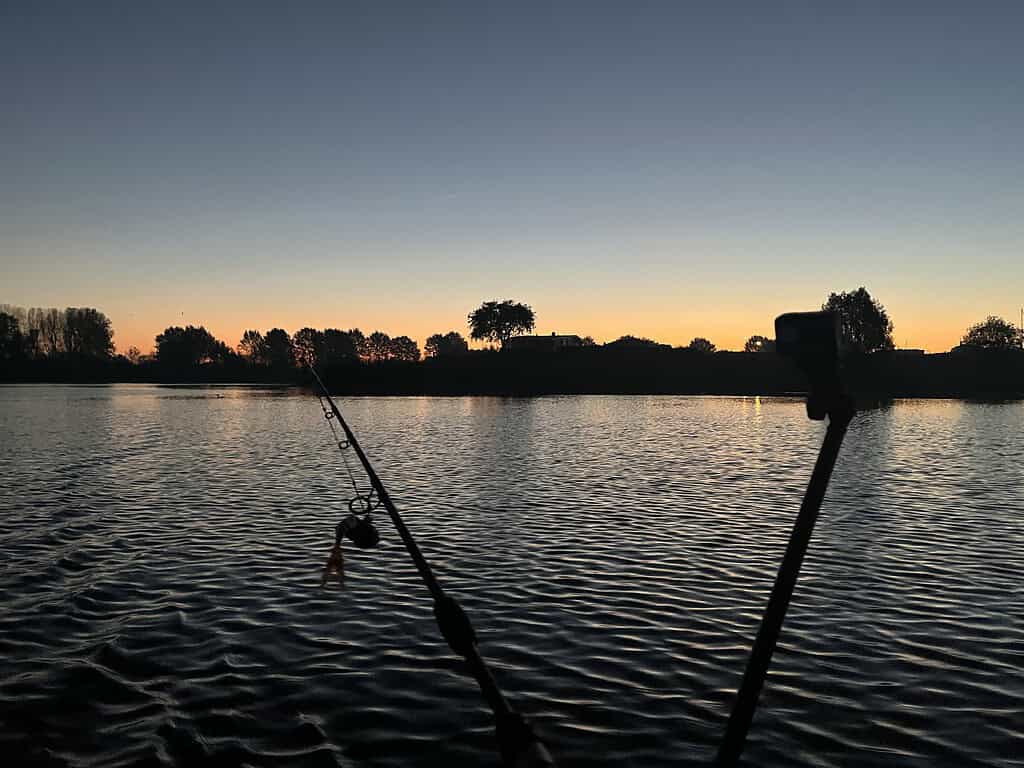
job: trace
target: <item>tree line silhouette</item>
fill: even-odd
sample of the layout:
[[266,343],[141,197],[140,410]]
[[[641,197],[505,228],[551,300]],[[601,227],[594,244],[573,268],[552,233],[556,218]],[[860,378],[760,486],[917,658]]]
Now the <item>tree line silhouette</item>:
[[[290,335],[285,329],[246,330],[233,348],[201,326],[169,326],[156,336],[152,355],[132,347],[122,354],[114,353],[112,322],[94,308],[28,308],[0,304],[0,379],[8,381],[237,381],[302,383],[306,366],[313,366],[351,392],[463,394],[536,394],[548,392],[671,392],[772,393],[800,387],[800,381],[774,353],[775,340],[761,334],[750,335],[741,353],[720,351],[710,339],[697,337],[683,348],[628,334],[601,345],[589,337],[562,336],[556,353],[538,336],[539,345],[511,345],[535,328],[535,313],[529,305],[507,299],[484,302],[466,317],[471,339],[490,343],[489,348],[472,351],[466,338],[456,330],[430,335],[422,353],[413,338],[375,331],[367,335],[357,328],[303,328]],[[847,369],[864,390],[896,394],[1018,394],[1024,391],[1021,329],[998,317],[989,317],[967,329],[954,355],[920,355],[920,361],[893,349],[893,324],[884,307],[862,287],[854,291],[829,294],[822,308],[838,312]]]
[[0,303],[0,359],[10,360],[19,357],[32,358],[65,355],[103,358],[112,356],[114,352],[113,331],[110,319],[94,308],[25,308]]

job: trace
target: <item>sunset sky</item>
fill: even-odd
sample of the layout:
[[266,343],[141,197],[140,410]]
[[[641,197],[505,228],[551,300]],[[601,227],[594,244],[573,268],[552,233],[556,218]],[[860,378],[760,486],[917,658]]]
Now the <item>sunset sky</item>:
[[680,345],[699,335],[736,350],[751,333],[770,335],[775,314],[818,307],[830,291],[865,287],[890,310],[897,344],[942,352],[957,343],[966,326],[994,313],[1017,322],[1024,292],[1024,2],[927,2],[247,3],[25,2],[0,5],[0,302],[29,306],[95,306],[111,316],[118,348],[152,348],[153,336],[169,324],[202,324],[233,346],[245,328],[356,327],[423,339],[434,331],[466,330],[466,314],[484,299],[511,297],[533,305],[541,332],[580,333],[604,341],[629,332]]

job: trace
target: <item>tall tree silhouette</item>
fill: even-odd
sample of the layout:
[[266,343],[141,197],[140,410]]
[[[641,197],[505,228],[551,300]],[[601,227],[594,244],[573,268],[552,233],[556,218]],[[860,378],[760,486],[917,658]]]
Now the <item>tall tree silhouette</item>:
[[65,321],[65,313],[56,308],[38,309],[39,315],[39,332],[40,352],[45,355],[55,355],[64,351],[63,344]]
[[511,336],[529,332],[535,328],[535,314],[529,305],[509,300],[487,301],[468,315],[468,323],[471,330],[471,337],[476,340],[486,340],[499,343],[503,348]]
[[366,340],[366,357],[372,362],[379,362],[389,359],[391,355],[391,337],[380,331],[374,331]]
[[830,294],[822,309],[836,312],[839,316],[843,343],[847,348],[860,352],[870,352],[894,348],[892,337],[893,325],[882,305],[870,295],[863,286],[854,291]]
[[183,328],[175,326],[167,328],[155,338],[157,360],[162,364],[175,368],[187,368],[209,363],[222,363],[229,357],[230,351],[224,343],[218,340],[203,326],[195,327],[190,325]]
[[389,355],[390,359],[409,362],[417,362],[420,358],[420,351],[416,342],[407,336],[400,336],[391,339],[389,347]]
[[251,364],[262,365],[267,363],[267,348],[266,341],[262,334],[256,330],[246,330],[243,335],[237,346],[238,353],[247,359]]
[[69,354],[100,358],[110,357],[114,350],[112,325],[110,321],[104,313],[92,308],[76,308],[70,307],[65,310],[65,317],[63,331],[63,350]]
[[10,361],[20,358],[23,353],[23,338],[18,320],[14,315],[4,312],[0,312],[0,360]]
[[301,366],[310,366],[317,367],[320,363],[320,359],[323,354],[325,338],[323,332],[306,326],[295,333],[292,340],[294,350],[295,362]]
[[278,368],[285,368],[293,366],[295,361],[294,347],[290,335],[284,330],[280,328],[273,328],[267,332],[265,337],[267,360],[270,366]]
[[359,328],[352,328],[346,332],[355,348],[358,358],[364,360],[369,360],[370,357],[367,338]]
[[353,336],[353,331],[344,331],[337,329],[326,329],[323,334],[323,347],[321,353],[321,365],[332,365],[344,362],[358,362],[360,358],[360,345],[365,346],[365,339],[358,329],[353,330],[359,336]]
[[1009,322],[996,316],[990,316],[984,320],[970,327],[962,338],[962,345],[990,349],[1020,349],[1023,342],[1020,329]]
[[468,353],[468,342],[456,331],[451,331],[446,334],[433,334],[427,340],[425,346],[425,356],[430,357],[447,357]]

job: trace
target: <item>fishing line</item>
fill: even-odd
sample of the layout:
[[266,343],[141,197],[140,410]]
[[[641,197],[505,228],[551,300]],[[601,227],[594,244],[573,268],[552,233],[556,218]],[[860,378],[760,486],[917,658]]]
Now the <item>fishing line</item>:
[[346,438],[339,436],[334,424],[335,415],[325,403],[322,396],[318,394],[318,399],[331,432],[344,464],[354,495],[348,502],[349,511],[354,514],[368,514],[381,505],[372,487],[369,491],[363,492],[358,486],[355,475],[349,462],[347,452],[352,446]]
[[340,454],[354,494],[348,502],[349,515],[337,524],[335,531],[335,540],[321,577],[321,587],[325,586],[330,578],[336,577],[340,583],[344,581],[344,557],[341,544],[345,538],[349,538],[357,547],[365,549],[371,548],[379,542],[379,534],[373,524],[371,516],[372,511],[379,506],[379,501],[375,496],[372,488],[364,493],[360,490],[346,452],[352,447],[348,439],[339,436],[334,424],[335,414],[324,402],[323,397],[318,397],[322,410]]

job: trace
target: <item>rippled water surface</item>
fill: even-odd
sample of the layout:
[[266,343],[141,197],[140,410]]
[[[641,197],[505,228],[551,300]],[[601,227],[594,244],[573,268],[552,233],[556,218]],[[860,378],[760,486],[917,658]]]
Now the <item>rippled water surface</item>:
[[[348,550],[346,586],[319,589],[319,576],[348,497],[344,469],[314,397],[288,389],[16,386],[0,388],[0,743],[7,765],[495,765],[489,712],[437,633],[426,593],[389,523],[378,517],[383,543],[368,552]],[[713,755],[824,428],[805,419],[800,401],[733,398],[560,397],[535,399],[349,399],[340,401],[444,585],[463,602],[506,692],[539,726],[564,766],[705,765]],[[857,416],[816,530],[748,745],[749,763],[770,766],[1024,766],[1024,405],[907,401]]]

